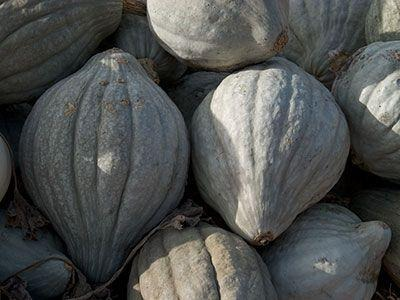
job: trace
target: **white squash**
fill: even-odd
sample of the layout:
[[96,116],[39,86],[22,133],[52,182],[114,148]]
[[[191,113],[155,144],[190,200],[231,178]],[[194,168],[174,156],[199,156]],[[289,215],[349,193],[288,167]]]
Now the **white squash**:
[[8,189],[9,183],[10,183],[12,168],[12,163],[10,154],[8,146],[3,138],[3,137],[0,133],[0,203]]
[[365,35],[368,43],[372,43],[378,41],[383,41],[400,40],[400,0],[372,0],[371,6],[370,6],[366,20],[365,29]]

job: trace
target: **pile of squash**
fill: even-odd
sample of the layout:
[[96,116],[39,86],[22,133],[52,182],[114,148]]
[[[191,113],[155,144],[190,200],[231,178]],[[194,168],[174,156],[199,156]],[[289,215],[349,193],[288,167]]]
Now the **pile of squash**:
[[400,0],[218,0],[0,0],[0,298],[17,299],[318,299],[372,299],[381,274],[400,287]]

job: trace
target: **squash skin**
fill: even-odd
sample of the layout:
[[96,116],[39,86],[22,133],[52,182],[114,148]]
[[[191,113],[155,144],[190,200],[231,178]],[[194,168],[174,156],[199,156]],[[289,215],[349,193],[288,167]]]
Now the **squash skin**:
[[400,40],[400,2],[396,0],[372,0],[371,6],[370,6],[366,20],[365,30],[365,34],[367,42],[371,43],[379,41],[389,41]]
[[187,69],[185,65],[181,63],[162,48],[150,30],[147,19],[146,17],[132,14],[123,14],[120,26],[112,38],[114,46],[123,50],[129,53],[138,59],[149,59],[153,61],[155,65],[155,70],[161,79],[161,83],[173,82],[179,79],[184,74]]
[[[48,299],[60,296],[66,291],[72,277],[72,270],[63,262],[68,260],[63,253],[63,248],[62,243],[55,234],[49,231],[41,229],[38,233],[38,240],[34,241],[24,239],[24,232],[19,228],[6,227],[6,211],[0,209],[0,235],[1,239],[0,248],[0,281],[5,280],[19,271],[31,265],[36,262],[52,257],[54,258],[35,268],[29,271],[21,273],[20,277],[27,283],[27,290],[34,299]],[[61,260],[55,259],[60,258]]]
[[151,29],[163,47],[173,55],[192,67],[215,71],[227,71],[232,70],[263,61],[279,53],[287,42],[287,28],[288,0],[255,0],[251,1],[227,0],[218,1],[212,0],[166,0],[162,1],[154,0],[147,0],[147,7],[148,18]]
[[7,145],[1,134],[0,135],[0,203],[7,191],[10,183],[12,170],[12,162],[8,146]]
[[26,187],[35,203],[49,219],[66,244],[71,258],[90,280],[97,283],[107,281],[124,260],[130,249],[172,209],[178,204],[182,196],[187,175],[189,149],[188,138],[183,118],[174,104],[167,96],[148,76],[134,57],[120,50],[109,50],[93,57],[81,70],[52,87],[36,103],[24,126],[20,147],[22,176]]
[[400,183],[400,79],[400,41],[393,42],[378,42],[361,49],[354,54],[335,81],[332,89],[337,101],[346,115],[350,128],[352,148],[354,152],[354,163],[366,170],[377,175]]
[[353,299],[358,300],[371,299],[375,291],[380,270],[382,258],[389,244],[391,236],[391,229],[384,223],[379,221],[363,222],[354,214],[346,208],[335,204],[321,203],[314,206],[299,216],[293,224],[270,247],[263,250],[262,256],[269,268],[273,283],[280,299]]
[[380,188],[382,189],[369,190],[365,190],[357,194],[352,200],[350,204],[351,210],[357,214],[362,220],[367,221],[379,220],[388,224],[392,231],[392,238],[388,249],[383,259],[383,264],[386,271],[396,284],[400,285],[400,242],[399,238],[400,228],[400,219],[399,215],[400,207],[400,190],[396,189]]
[[322,1],[318,0],[290,0],[289,27],[289,41],[284,50],[284,56],[294,62],[314,76],[328,87],[331,86],[335,77],[335,73],[350,55],[360,48],[366,45],[364,33],[365,20],[371,0],[351,0],[347,1],[337,0]]
[[51,85],[73,73],[86,62],[102,40],[114,31],[118,26],[122,12],[122,0],[116,0],[52,0],[48,1],[38,0],[21,1],[17,0],[5,0],[0,5],[0,74],[0,104],[23,102],[38,97]]
[[268,299],[277,299],[275,289],[270,280],[270,275],[266,266],[257,252],[249,246],[239,237],[220,228],[203,223],[198,227],[181,230],[169,229],[159,232],[148,241],[136,257],[133,263],[128,288],[128,300],[147,299]]
[[266,62],[233,74],[224,79],[215,91],[211,92],[200,105],[193,116],[191,127],[192,153],[192,162],[197,185],[205,201],[219,213],[234,232],[253,244],[260,245],[270,242],[282,233],[300,212],[322,199],[338,180],[344,169],[349,149],[349,134],[345,118],[328,90],[314,78],[292,63],[283,58],[274,58]]
[[219,73],[215,72],[209,72],[201,71],[185,75],[185,76],[180,79],[177,85],[166,90],[167,93],[181,111],[188,129],[189,128],[192,117],[195,111],[200,104],[210,91],[216,89],[223,79],[227,77],[230,73],[222,72]]

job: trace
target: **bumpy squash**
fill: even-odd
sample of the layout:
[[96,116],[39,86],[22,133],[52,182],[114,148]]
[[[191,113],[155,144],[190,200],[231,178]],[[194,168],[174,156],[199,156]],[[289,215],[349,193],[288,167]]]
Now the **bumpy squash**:
[[129,250],[174,207],[178,204],[182,195],[187,174],[189,145],[184,121],[178,109],[162,90],[150,79],[134,57],[120,50],[110,50],[93,57],[81,70],[52,87],[38,100],[27,120],[21,137],[20,160],[24,182],[35,203],[48,217],[66,244],[71,257],[92,282],[102,282],[108,279],[123,261]]
[[286,31],[288,8],[288,0],[254,0],[250,1],[234,0],[224,0],[220,1],[202,0],[193,1],[189,0],[147,0],[147,13],[151,29],[167,51],[191,66],[211,70],[231,70],[266,60],[282,50],[288,40]]
[[377,189],[375,190],[366,190],[357,194],[352,201],[350,207],[361,219],[366,221],[377,220],[383,221],[390,226],[392,233],[392,239],[389,247],[384,257],[383,262],[385,269],[398,286],[400,283],[400,204],[400,190],[396,189]]
[[50,259],[41,265],[17,275],[27,283],[27,290],[34,299],[47,299],[63,295],[69,284],[72,274],[72,269],[64,262],[69,261],[62,252],[63,248],[61,241],[52,232],[45,230],[38,231],[38,241],[25,240],[23,231],[17,228],[12,228],[6,227],[6,211],[0,210],[0,282],[29,266],[43,260]]
[[102,40],[116,29],[120,21],[122,10],[122,0],[91,0],[87,1],[75,0],[32,0],[28,1],[10,0],[2,0],[0,6],[0,104],[21,102],[38,96],[54,83],[64,78],[79,68],[90,56]]
[[189,127],[193,115],[196,109],[211,90],[216,89],[223,79],[229,75],[229,73],[221,72],[222,73],[212,72],[206,72],[202,71],[189,74],[181,78],[177,84],[177,85],[166,90],[167,93],[181,111],[187,125]]
[[338,180],[344,168],[349,149],[349,134],[345,118],[327,89],[314,78],[292,63],[283,58],[274,58],[264,63],[257,65],[231,75],[224,79],[215,91],[211,92],[199,106],[192,119],[193,167],[198,187],[206,202],[219,212],[231,229],[254,245],[264,244],[274,239],[288,227],[297,215],[308,207],[322,199]]
[[372,2],[367,15],[365,29],[365,35],[368,43],[372,43],[378,41],[385,41],[400,40],[400,2],[397,0],[372,0]]
[[323,1],[317,0],[289,0],[290,4],[289,23],[289,41],[284,50],[284,56],[293,61],[326,85],[330,86],[334,80],[335,74],[349,56],[358,49],[366,44],[364,33],[365,20],[371,0],[348,0],[350,1],[336,0]]
[[202,223],[198,228],[190,228],[180,231],[173,229],[169,229],[159,232],[147,242],[135,259],[132,268],[128,288],[128,300],[145,299],[236,299],[277,299],[275,290],[270,280],[268,269],[257,252],[249,246],[239,237],[222,229]]
[[160,78],[162,83],[174,81],[178,80],[186,71],[186,66],[178,61],[161,47],[150,30],[147,19],[146,17],[132,14],[123,14],[120,26],[118,30],[113,37],[113,45],[133,55],[138,59],[150,59],[155,65],[155,70]]
[[357,51],[335,81],[332,90],[339,104],[343,110],[348,120],[351,134],[352,147],[354,151],[354,162],[369,171],[379,176],[400,182],[400,41],[394,42],[377,42]]
[[323,203],[314,206],[297,218],[295,222],[271,246],[263,251],[262,256],[269,268],[274,286],[280,299],[353,299],[357,300],[370,299],[374,294],[381,265],[382,258],[390,242],[391,232],[389,228],[385,223],[377,221],[363,223],[358,217],[346,208],[333,204]]
[[8,146],[3,138],[3,137],[0,133],[0,203],[8,189],[9,184],[11,179],[12,167],[12,163],[10,154]]

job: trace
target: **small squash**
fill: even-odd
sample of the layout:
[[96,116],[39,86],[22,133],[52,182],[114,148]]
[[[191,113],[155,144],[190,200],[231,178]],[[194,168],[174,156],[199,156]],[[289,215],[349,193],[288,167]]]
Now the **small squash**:
[[352,147],[354,154],[353,162],[368,171],[377,175],[400,183],[400,40],[391,42],[379,42],[371,44],[355,53],[335,81],[332,90],[338,102],[345,114],[349,123]]
[[313,77],[284,58],[274,58],[266,62],[235,73],[225,78],[215,91],[210,92],[198,108],[193,117],[191,127],[193,146],[192,158],[194,173],[199,190],[206,202],[220,214],[233,231],[255,245],[265,244],[273,240],[283,232],[303,210],[322,199],[338,180],[344,169],[349,149],[349,135],[346,120],[329,91]]
[[17,275],[27,283],[27,290],[34,299],[47,299],[59,297],[64,293],[69,285],[73,275],[71,266],[67,265],[68,260],[63,253],[63,248],[62,243],[53,232],[42,229],[38,232],[38,240],[28,240],[24,239],[24,232],[18,228],[13,228],[6,226],[6,212],[0,209],[0,282],[5,280],[35,263],[43,261],[43,263]]
[[238,69],[244,66],[264,61],[281,51],[287,42],[287,28],[288,0],[254,0],[250,1],[236,0],[223,0],[219,1],[203,0],[194,1],[190,0],[147,0],[147,11],[150,27],[164,48],[173,55],[187,64],[197,68],[220,71]]
[[344,207],[334,204],[322,203],[314,206],[299,216],[293,224],[269,247],[263,250],[262,256],[269,268],[273,283],[277,291],[279,299],[354,299],[358,300],[371,299],[375,291],[380,270],[382,258],[389,244],[391,236],[391,231],[385,223],[377,221],[363,223],[357,216]]
[[133,262],[128,287],[128,300],[179,299],[185,300],[198,299],[277,299],[275,290],[270,280],[268,269],[257,252],[249,246],[239,237],[220,228],[203,223],[198,227],[181,230],[171,229],[162,230],[152,237],[144,246]]
[[122,10],[122,0],[89,0],[85,1],[77,0],[31,0],[27,1],[13,0],[2,0],[0,6],[0,104],[22,102],[39,96],[49,87],[56,82],[66,77],[81,67],[94,51],[101,41],[117,28],[121,18]]
[[188,138],[183,118],[174,104],[167,96],[148,76],[134,57],[120,50],[110,50],[93,57],[81,70],[60,82],[47,91],[37,102],[27,120],[21,137],[20,160],[24,183],[34,202],[49,219],[67,246],[69,255],[91,282],[99,283],[108,280],[121,265],[131,249],[143,236],[163,219],[166,214],[178,204],[182,196],[187,175],[189,149]]
[[9,184],[11,179],[12,167],[11,154],[10,156],[9,148],[5,140],[1,134],[0,135],[0,203],[8,189]]
[[386,271],[398,286],[400,283],[400,203],[400,189],[391,189],[383,189],[367,190],[361,192],[356,195],[350,204],[351,210],[355,212],[362,220],[366,221],[379,220],[384,222],[389,225],[392,231],[392,239],[389,247],[384,257],[383,262]]
[[368,43],[372,43],[378,41],[389,41],[400,40],[400,1],[396,0],[372,0],[371,6],[370,6],[366,20],[365,31],[366,38]]

